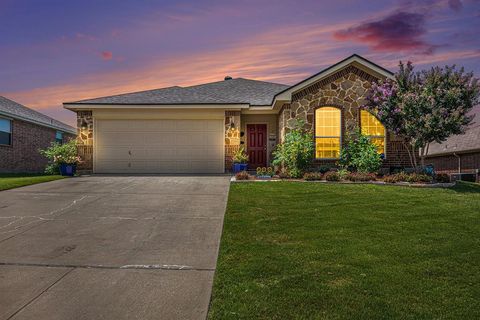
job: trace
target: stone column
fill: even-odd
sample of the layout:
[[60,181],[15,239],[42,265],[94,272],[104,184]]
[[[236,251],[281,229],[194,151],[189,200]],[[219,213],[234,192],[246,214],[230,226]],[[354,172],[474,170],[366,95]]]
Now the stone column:
[[232,165],[232,157],[235,152],[239,150],[240,146],[240,123],[241,111],[225,111],[225,170],[230,173]]
[[93,121],[92,111],[77,111],[77,147],[78,153],[81,158],[82,162],[78,166],[78,171],[81,173],[91,173],[93,170],[93,132],[94,128]]

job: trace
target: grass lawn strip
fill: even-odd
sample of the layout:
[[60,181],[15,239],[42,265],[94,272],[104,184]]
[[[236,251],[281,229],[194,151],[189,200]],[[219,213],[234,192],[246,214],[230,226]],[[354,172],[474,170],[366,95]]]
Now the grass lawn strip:
[[51,181],[62,179],[65,177],[58,175],[30,175],[26,176],[14,175],[0,175],[0,191],[11,189],[19,187]]
[[480,293],[480,185],[461,183],[450,189],[399,188],[390,186],[334,184],[312,184],[297,182],[277,182],[273,183],[240,183],[231,185],[210,310],[208,319],[415,319],[467,319],[480,318],[480,305],[477,300]]

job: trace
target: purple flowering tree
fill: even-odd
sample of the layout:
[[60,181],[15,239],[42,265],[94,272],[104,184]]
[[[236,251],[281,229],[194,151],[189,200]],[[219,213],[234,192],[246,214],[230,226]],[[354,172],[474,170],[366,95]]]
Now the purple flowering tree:
[[458,70],[453,66],[448,66],[444,68],[436,67],[419,72],[414,72],[412,63],[408,61],[406,65],[400,62],[398,71],[395,75],[395,80],[388,79],[373,84],[367,98],[367,102],[363,107],[375,115],[385,126],[389,130],[402,137],[413,167],[418,170],[417,159],[417,154],[420,154],[422,167],[424,166],[425,158],[428,152],[429,144],[435,141],[440,143],[446,140],[450,135],[463,134],[474,117],[467,114],[479,102],[480,88],[478,80],[473,77],[473,73],[465,73],[463,68]]

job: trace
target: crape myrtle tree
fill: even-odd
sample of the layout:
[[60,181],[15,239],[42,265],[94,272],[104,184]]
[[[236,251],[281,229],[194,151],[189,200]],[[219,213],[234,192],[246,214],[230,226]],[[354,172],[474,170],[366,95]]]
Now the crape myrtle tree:
[[436,142],[441,143],[452,135],[465,133],[467,127],[474,118],[467,113],[479,102],[480,87],[477,79],[473,77],[473,73],[465,73],[463,68],[457,69],[453,66],[437,67],[414,73],[412,62],[405,64],[400,62],[398,71],[395,75],[395,80],[387,79],[373,84],[367,97],[367,102],[363,107],[373,114],[391,131],[402,138],[409,155],[413,167],[418,171],[417,154],[420,154],[422,168],[425,164],[425,157],[428,153],[429,143]]

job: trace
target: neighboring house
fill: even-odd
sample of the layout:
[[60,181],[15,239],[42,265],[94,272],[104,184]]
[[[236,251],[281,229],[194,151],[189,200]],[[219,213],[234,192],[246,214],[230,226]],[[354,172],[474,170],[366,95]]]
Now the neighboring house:
[[0,173],[26,173],[43,172],[47,163],[47,159],[39,154],[38,150],[50,146],[51,142],[57,141],[62,143],[75,137],[76,133],[75,128],[47,116],[8,99],[4,97],[0,96]]
[[272,159],[272,152],[277,144],[283,141],[286,132],[292,128],[297,120],[303,120],[307,129],[311,129],[315,144],[315,159],[311,165],[334,165],[337,160],[346,135],[359,127],[378,145],[379,153],[384,154],[384,168],[410,166],[408,154],[401,141],[385,129],[374,116],[360,108],[372,83],[380,79],[394,78],[391,72],[357,55],[354,55],[292,86],[260,81],[226,77],[223,81],[187,87],[173,87],[65,103],[63,107],[77,112],[80,152],[85,161],[81,169],[101,173],[222,173],[230,169],[233,152],[244,144],[249,156],[249,168],[268,166]]
[[480,106],[476,106],[470,113],[476,115],[464,135],[456,135],[449,137],[444,143],[431,143],[428,150],[426,164],[433,164],[436,172],[449,173],[477,173],[480,168]]

